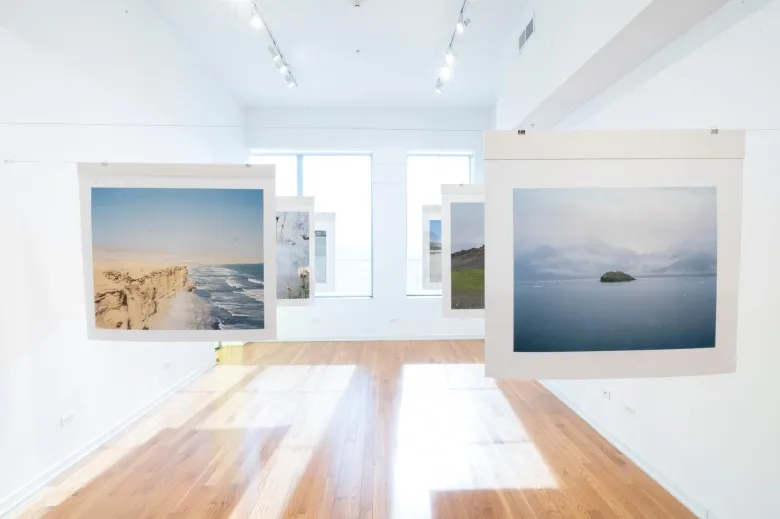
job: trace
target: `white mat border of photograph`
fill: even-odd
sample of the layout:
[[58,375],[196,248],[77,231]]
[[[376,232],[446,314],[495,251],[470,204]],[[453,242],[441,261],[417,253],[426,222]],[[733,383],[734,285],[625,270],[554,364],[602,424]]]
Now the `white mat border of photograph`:
[[[226,341],[249,342],[276,339],[276,268],[275,217],[276,213],[275,192],[275,165],[197,164],[142,164],[120,163],[79,163],[77,167],[79,180],[82,234],[82,247],[87,317],[87,338],[93,340],[148,342],[216,342]],[[251,330],[109,330],[97,328],[95,323],[94,288],[92,257],[92,238],[91,191],[92,187],[140,188],[263,189],[263,224],[264,238],[263,248],[264,270],[264,328]]]
[[442,185],[442,202],[441,206],[442,226],[442,308],[444,317],[471,318],[485,317],[485,309],[453,309],[451,303],[452,286],[451,281],[451,203],[468,202],[484,203],[485,197],[483,184],[462,184],[460,185]]
[[[328,295],[336,292],[336,267],[336,214],[332,212],[317,212],[314,219],[315,239],[315,245],[314,249],[316,255],[316,231],[326,231],[326,282],[318,282],[317,287],[321,295]],[[314,267],[316,270],[316,257],[315,255]]]
[[[316,229],[315,214],[315,201],[314,197],[297,196],[280,196],[276,198],[276,212],[305,212],[309,213],[309,267],[310,271],[309,282],[309,298],[303,299],[289,299],[277,298],[277,306],[307,306],[313,304],[315,296],[316,285],[314,273],[315,250],[314,231]],[[274,229],[274,237],[276,234],[276,229]]]
[[[742,161],[744,154],[744,132],[676,131],[651,132],[592,132],[536,133],[529,139],[514,132],[486,132],[485,148],[488,152],[485,163],[486,291],[486,376],[494,378],[533,379],[655,377],[727,373],[736,370],[736,337],[741,237]],[[515,188],[644,187],[691,187],[716,186],[718,211],[716,344],[714,348],[642,351],[514,353],[514,251],[513,236],[513,192]]]
[[[422,268],[422,287],[424,290],[437,291],[442,291],[442,282],[436,283],[430,281],[430,220],[441,220],[441,205],[422,205],[422,256],[421,260]],[[442,279],[444,277],[442,271]]]

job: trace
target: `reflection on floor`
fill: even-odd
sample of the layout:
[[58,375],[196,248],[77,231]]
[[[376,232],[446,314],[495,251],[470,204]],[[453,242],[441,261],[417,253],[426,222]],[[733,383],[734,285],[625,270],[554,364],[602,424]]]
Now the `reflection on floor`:
[[10,517],[17,518],[295,518],[416,519],[487,518],[649,518],[678,519],[695,517],[541,386],[531,382],[497,382],[483,377],[481,341],[367,342],[250,344],[236,360],[244,365],[220,365],[195,381],[123,434],[35,495]]

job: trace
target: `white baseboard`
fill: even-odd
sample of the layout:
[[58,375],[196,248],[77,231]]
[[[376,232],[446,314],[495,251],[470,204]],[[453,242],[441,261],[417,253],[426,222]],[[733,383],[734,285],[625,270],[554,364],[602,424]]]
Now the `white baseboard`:
[[551,386],[546,382],[540,381],[542,385],[585,421],[610,443],[619,450],[642,470],[700,519],[706,519],[712,516],[707,507],[682,490],[679,486],[630,449],[627,445],[616,437],[599,421],[582,409],[568,397],[566,393]]
[[201,369],[196,369],[160,394],[138,410],[116,424],[94,440],[90,442],[17,490],[13,492],[5,499],[0,502],[0,519],[12,512],[49,483],[74,465],[123,432],[131,425],[159,405],[170,396],[216,365],[216,362]]

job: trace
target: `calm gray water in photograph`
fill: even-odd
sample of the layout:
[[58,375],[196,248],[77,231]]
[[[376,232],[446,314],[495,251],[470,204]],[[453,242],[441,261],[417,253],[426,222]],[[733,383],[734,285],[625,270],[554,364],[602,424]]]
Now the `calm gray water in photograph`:
[[515,283],[514,310],[514,352],[599,351],[681,349],[714,347],[715,337],[717,276],[705,276],[641,278],[630,282],[602,283],[598,280],[583,280],[520,282]]

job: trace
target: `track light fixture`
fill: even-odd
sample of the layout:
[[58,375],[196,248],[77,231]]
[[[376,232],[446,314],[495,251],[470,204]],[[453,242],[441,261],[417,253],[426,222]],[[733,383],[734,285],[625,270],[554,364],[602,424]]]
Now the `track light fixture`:
[[270,28],[263,17],[259,8],[259,0],[251,0],[249,24],[252,28],[259,30],[264,28],[272,44],[268,48],[275,66],[279,72],[285,79],[289,88],[293,88],[297,86],[297,82],[292,72],[288,63],[284,58],[278,44],[273,35]]
[[454,65],[456,60],[456,56],[453,49],[455,42],[456,36],[464,33],[467,26],[471,23],[471,19],[464,17],[464,11],[468,0],[463,0],[458,16],[455,28],[451,36],[444,58],[444,64],[440,67],[435,86],[435,92],[439,95],[442,91],[443,83],[448,81],[452,78]]

